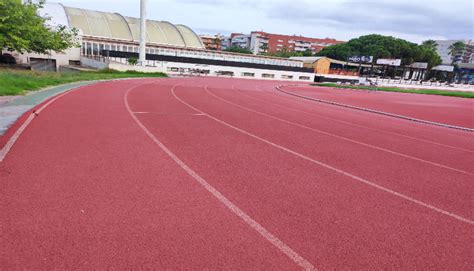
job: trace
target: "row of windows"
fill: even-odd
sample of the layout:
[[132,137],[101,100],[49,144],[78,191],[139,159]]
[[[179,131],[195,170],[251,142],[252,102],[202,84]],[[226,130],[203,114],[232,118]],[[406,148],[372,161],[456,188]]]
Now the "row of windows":
[[[285,66],[296,67],[302,67],[302,64],[298,62],[292,61],[254,57],[250,57],[237,55],[229,55],[210,52],[192,51],[176,49],[156,48],[146,48],[146,53],[151,54],[155,54],[176,56],[218,60],[241,62],[248,63],[261,64]],[[83,42],[81,51],[83,55],[87,55],[98,56],[102,50],[106,50],[130,52],[139,52],[139,47],[130,45],[129,45],[89,42]]]
[[[178,72],[182,74],[191,73],[210,74],[210,70],[206,69],[191,69],[187,68],[171,67],[167,67],[167,71],[170,72]],[[215,75],[230,76],[234,76],[234,72],[232,71],[225,71],[221,70],[219,71],[215,71]],[[243,77],[255,77],[256,75],[255,73],[247,72],[242,72],[241,75]],[[263,78],[275,78],[275,74],[265,73],[264,73],[260,76]],[[293,75],[281,75],[280,79],[290,79],[290,80],[294,78]],[[308,76],[298,76],[299,80],[309,80],[312,79]]]

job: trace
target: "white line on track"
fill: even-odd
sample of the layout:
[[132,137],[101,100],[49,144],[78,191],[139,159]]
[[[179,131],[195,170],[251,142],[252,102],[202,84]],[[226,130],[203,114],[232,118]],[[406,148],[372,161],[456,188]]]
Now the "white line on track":
[[[128,102],[128,94],[135,88],[131,88],[126,93],[124,97],[125,105],[130,115],[137,124],[153,142],[157,145],[175,162],[188,174],[216,198],[226,207],[267,240],[274,246],[291,259],[302,268],[306,270],[317,270],[312,264],[297,253],[282,241],[253,219],[228,199],[215,188],[193,170],[185,163],[181,160],[157,138],[145,127],[135,115],[133,111],[132,111]],[[174,96],[174,89],[179,85],[177,84],[172,87],[171,91]],[[197,110],[196,111],[203,115],[208,116],[208,115]]]
[[[428,140],[397,133],[378,129],[362,125],[359,125],[345,121],[328,117],[315,113],[286,106],[281,105],[276,103],[267,101],[253,96],[246,93],[242,90],[236,89],[232,86],[233,90],[238,92],[240,94],[255,100],[285,109],[286,109],[321,118],[340,123],[345,125],[352,126],[357,128],[370,130],[391,135],[405,138],[422,142],[439,146],[458,150],[467,152],[474,153],[474,150],[471,150],[453,146],[441,143]],[[287,95],[281,97],[289,98]],[[259,89],[257,86],[256,88],[258,91]]]
[[[285,97],[292,100],[292,101],[296,101],[302,104],[314,104],[314,100],[304,98],[293,95],[288,94],[280,91],[274,91],[275,87],[276,86],[269,86],[269,88],[272,88],[272,92],[277,94],[281,97]],[[432,132],[434,131],[430,129],[429,125],[417,125],[416,121],[411,123],[417,126],[411,126],[414,128],[419,129],[425,132]],[[329,104],[320,102],[321,105],[325,105],[327,109],[333,111],[331,112],[336,112],[334,106],[334,105]],[[457,133],[455,134],[451,134],[450,136],[456,137],[464,139],[470,139],[470,137]],[[346,108],[344,109],[351,110],[350,108]],[[268,90],[263,91],[268,93]],[[440,130],[436,131],[439,132],[443,132]],[[305,87],[302,85],[298,87]],[[365,113],[371,114],[373,114],[369,112]],[[390,118],[392,117],[387,116],[385,116]],[[392,118],[393,119],[397,120],[395,119],[397,118]],[[339,108],[343,108],[345,107],[341,107]],[[454,129],[451,130],[455,131]]]
[[244,106],[234,103],[216,95],[209,90],[209,88],[205,87],[206,93],[226,103],[240,108],[263,116],[269,118],[298,127],[315,132],[357,144],[370,148],[389,153],[395,155],[414,160],[420,162],[428,164],[468,175],[474,176],[474,173],[469,172],[444,165],[434,162],[415,157],[394,151],[362,142],[341,136],[314,128],[303,125],[260,112]]
[[280,85],[275,88],[279,91],[286,94],[305,99],[336,106],[348,108],[372,113],[402,119],[414,122],[442,127],[470,132],[474,132],[474,128],[460,126],[437,122],[421,119],[393,113],[367,108],[352,105],[316,98],[298,94],[283,90],[283,87],[293,87],[299,85]]
[[[450,217],[462,222],[469,224],[474,225],[474,221],[456,214],[439,208],[432,205],[395,191],[367,180],[317,160],[311,158],[302,154],[272,142],[235,126],[213,116],[191,105],[176,95],[173,88],[171,92],[175,98],[185,105],[194,110],[203,114],[221,124],[253,138],[303,159],[321,166],[334,171],[340,174],[365,184],[385,192],[431,210],[436,212]],[[207,89],[207,86],[203,87]]]
[[2,162],[20,136],[35,117],[40,113],[46,108],[57,100],[66,95],[81,88],[83,86],[76,88],[65,92],[61,94],[56,96],[41,106],[38,110],[34,111],[28,117],[23,123],[15,132],[10,138],[5,145],[0,151],[0,162]]

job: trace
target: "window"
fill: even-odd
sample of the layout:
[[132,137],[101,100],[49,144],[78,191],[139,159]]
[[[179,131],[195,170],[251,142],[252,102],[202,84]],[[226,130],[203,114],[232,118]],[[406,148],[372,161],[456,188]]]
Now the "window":
[[93,43],[92,46],[92,54],[94,55],[98,55],[99,51],[98,45],[97,43]]
[[86,43],[84,41],[82,44],[82,54],[84,55],[88,54],[87,53]]
[[218,75],[229,76],[234,76],[234,72],[230,71],[216,71],[215,73],[218,77]]
[[178,72],[179,70],[179,68],[175,67],[168,67],[167,70],[169,72]]
[[291,75],[281,75],[281,78],[284,79],[293,79],[293,76]]
[[244,77],[255,77],[255,73],[246,72],[242,72],[241,76],[242,75]]
[[308,76],[299,76],[299,80],[310,80],[310,77]]
[[273,74],[262,74],[262,78],[273,78],[276,76]]
[[117,46],[115,45],[111,45],[111,50],[113,51],[117,51]]
[[92,47],[91,43],[86,43],[86,55],[91,55],[92,53]]
[[104,49],[104,44],[99,44],[99,54],[101,54],[101,53]]

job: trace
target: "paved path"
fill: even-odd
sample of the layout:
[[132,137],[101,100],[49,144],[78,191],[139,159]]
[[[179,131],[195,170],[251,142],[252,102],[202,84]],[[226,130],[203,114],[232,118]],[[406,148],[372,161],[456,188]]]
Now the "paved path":
[[[472,133],[427,125],[304,100],[275,91],[276,82],[212,78],[188,79],[147,79],[100,83],[85,87],[58,98],[31,120],[0,164],[0,231],[0,266],[4,269],[237,269],[293,270],[298,269],[416,269],[469,270],[473,268],[472,252],[474,217],[472,211],[474,149]],[[8,131],[0,142],[6,145],[14,132]]]

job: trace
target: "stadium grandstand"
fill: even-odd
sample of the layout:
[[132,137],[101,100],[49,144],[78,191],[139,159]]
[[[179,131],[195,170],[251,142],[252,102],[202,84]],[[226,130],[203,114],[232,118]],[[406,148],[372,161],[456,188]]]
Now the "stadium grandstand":
[[110,68],[120,70],[138,70],[148,72],[165,72],[173,74],[193,74],[217,76],[227,76],[264,79],[314,81],[314,74],[311,69],[303,68],[303,61],[274,57],[262,56],[207,50],[200,38],[192,29],[184,25],[170,23],[165,21],[147,20],[146,47],[146,67],[131,65],[129,59],[138,57],[140,29],[140,19],[126,16],[120,14],[89,10],[64,6],[59,3],[46,2],[39,15],[51,18],[48,22],[51,28],[61,25],[79,30],[78,42],[81,47],[71,48],[61,53],[52,52],[48,55],[28,54],[15,54],[18,62],[30,65],[32,69],[41,70],[57,70],[62,68],[80,65],[96,68]]

